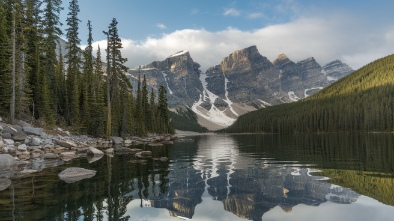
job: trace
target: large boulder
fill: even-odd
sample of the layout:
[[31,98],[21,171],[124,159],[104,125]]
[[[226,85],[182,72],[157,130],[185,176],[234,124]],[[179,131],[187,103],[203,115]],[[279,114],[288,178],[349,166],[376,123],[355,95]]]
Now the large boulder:
[[25,127],[23,127],[23,131],[28,135],[30,135],[41,136],[44,130],[43,129],[43,128],[26,127]]
[[19,131],[14,135],[12,137],[14,141],[22,141],[24,142],[25,141],[27,137],[26,133],[22,132],[24,131]]
[[114,137],[111,137],[112,142],[115,144],[123,144],[123,138],[119,137],[118,137],[112,136]]
[[3,177],[8,178],[13,176],[17,170],[17,162],[15,159],[15,158],[8,154],[0,154],[0,178]]
[[64,161],[69,161],[75,158],[76,158],[76,156],[75,152],[62,152],[64,153],[60,153],[60,158]]
[[0,191],[2,191],[8,188],[11,184],[11,180],[10,180],[7,178],[0,178]]
[[94,155],[100,156],[105,154],[100,150],[99,150],[96,148],[92,147],[88,147],[87,154],[90,155],[96,156]]
[[10,126],[12,125],[3,125],[3,129],[2,133],[11,133],[9,134],[13,135],[17,134],[20,131],[22,131],[22,128],[20,126],[14,125]]
[[54,143],[62,147],[69,148],[77,147],[77,145],[72,141],[66,141],[55,139],[52,141],[56,142]]
[[64,170],[60,173],[58,174],[59,178],[67,183],[73,183],[81,180],[84,179],[90,178],[96,175],[96,171],[82,168],[75,167],[71,167]]

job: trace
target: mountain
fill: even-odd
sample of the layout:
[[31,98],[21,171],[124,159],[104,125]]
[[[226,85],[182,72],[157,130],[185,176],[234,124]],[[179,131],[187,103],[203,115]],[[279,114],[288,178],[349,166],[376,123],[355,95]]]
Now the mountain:
[[[210,68],[204,73],[200,69],[200,65],[192,60],[189,52],[182,51],[170,56],[163,61],[157,61],[130,69],[128,74],[135,86],[139,75],[146,76],[148,85],[156,90],[161,84],[167,88],[169,106],[174,113],[182,115],[188,119],[197,119],[199,124],[211,130],[221,129],[230,126],[239,116],[258,109],[280,104],[293,102],[307,97],[352,72],[350,67],[339,61],[334,61],[322,67],[318,64],[314,58],[309,58],[295,63],[282,53],[273,63],[260,54],[256,46],[253,46],[233,52],[222,60],[219,64]],[[196,115],[194,117],[184,113],[191,109]],[[176,129],[188,129],[184,127]]]
[[[258,132],[281,133],[312,132],[335,132],[342,131],[346,132],[361,131],[365,132],[378,131],[390,132],[394,131],[394,55],[390,55],[369,64],[347,76],[317,93],[299,102],[279,105],[260,110],[242,116],[230,127],[226,129],[230,132]],[[335,61],[326,66],[326,75],[328,72],[330,82],[334,76],[340,77],[342,72],[346,72],[348,68],[341,66],[341,62]]]

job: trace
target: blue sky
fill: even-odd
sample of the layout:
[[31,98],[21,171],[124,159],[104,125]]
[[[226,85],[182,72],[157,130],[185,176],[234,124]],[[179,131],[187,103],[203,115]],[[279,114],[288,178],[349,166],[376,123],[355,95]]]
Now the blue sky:
[[[106,30],[113,17],[117,18],[119,33],[124,43],[124,56],[129,59],[128,66],[132,67],[149,63],[155,60],[163,60],[170,55],[180,50],[188,50],[195,61],[201,64],[203,70],[219,62],[232,51],[253,45],[257,46],[261,54],[267,57],[272,61],[281,53],[287,54],[289,58],[296,62],[312,56],[322,65],[336,59],[340,59],[353,67],[358,68],[371,61],[394,52],[394,0],[341,0],[266,0],[262,1],[252,0],[227,1],[221,0],[155,0],[145,1],[123,0],[80,0],[80,36],[83,45],[86,41],[87,35],[86,26],[87,20],[91,20],[93,27],[93,36],[96,44],[105,45],[103,30]],[[64,10],[61,14],[61,19],[65,28],[69,1],[63,1]]]

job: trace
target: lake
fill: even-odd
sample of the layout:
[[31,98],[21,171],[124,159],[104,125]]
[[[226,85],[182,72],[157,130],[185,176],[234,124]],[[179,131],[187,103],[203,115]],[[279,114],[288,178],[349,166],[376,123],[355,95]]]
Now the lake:
[[[0,193],[0,220],[155,220],[270,220],[331,221],[335,220],[358,221],[368,220],[385,221],[394,219],[394,135],[387,134],[257,135],[218,135],[190,137],[194,140],[161,147],[141,147],[152,151],[153,158],[142,160],[130,155],[105,156],[99,160],[89,163],[86,158],[75,159],[57,167],[50,167],[24,178],[12,180],[12,186]],[[68,167],[81,167],[98,171],[94,177],[73,183],[67,183],[59,179],[57,174]]]

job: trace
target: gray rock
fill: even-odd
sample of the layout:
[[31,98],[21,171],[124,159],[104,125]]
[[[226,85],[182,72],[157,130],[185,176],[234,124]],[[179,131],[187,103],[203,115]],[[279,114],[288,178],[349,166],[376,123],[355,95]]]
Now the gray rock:
[[3,150],[5,153],[14,154],[16,153],[16,147],[12,145],[8,145],[4,147],[3,146]]
[[104,152],[107,154],[113,154],[114,153],[114,149],[112,148],[110,148],[103,151]]
[[123,138],[119,137],[112,136],[114,137],[111,137],[112,142],[115,144],[122,144],[123,142]]
[[22,132],[24,131],[20,131],[18,132],[14,135],[12,137],[14,141],[25,141],[25,140],[27,137],[26,133]]
[[69,148],[77,147],[77,146],[74,142],[70,141],[66,141],[55,139],[52,141],[56,142],[54,143],[62,147]]
[[19,151],[23,151],[21,152],[26,151],[27,151],[27,147],[26,144],[22,144],[18,146],[17,149]]
[[39,172],[37,170],[31,169],[25,169],[19,172],[21,174],[29,174]]
[[9,133],[2,133],[3,140],[4,139],[12,139],[12,135]]
[[11,184],[11,180],[10,180],[6,178],[0,178],[0,191],[2,191],[8,188]]
[[14,140],[10,139],[5,139],[3,140],[5,145],[13,145],[15,143]]
[[33,137],[31,140],[31,145],[33,146],[37,146],[41,145],[42,140],[38,137]]
[[90,155],[95,155],[99,156],[100,155],[104,155],[104,153],[96,148],[92,147],[88,147],[87,154]]
[[85,179],[90,178],[96,175],[96,171],[92,170],[85,169],[83,168],[71,167],[64,170],[60,173],[58,174],[59,178],[67,183],[72,183]]
[[0,139],[0,149],[4,147],[4,143],[2,139]]
[[23,127],[23,131],[28,135],[30,135],[41,136],[44,130],[43,129],[43,128],[26,127],[25,127]]
[[[3,128],[1,124],[0,126],[0,133],[4,132],[3,131]],[[0,120],[0,122],[1,122],[1,121]]]
[[15,159],[15,158],[8,154],[0,154],[0,177],[3,177],[7,178],[12,177],[15,173],[17,169],[17,162]]
[[60,153],[60,158],[64,161],[69,161],[75,158],[76,158],[76,156],[75,152],[62,152],[64,153]]
[[59,157],[57,154],[53,153],[47,153],[43,155],[43,158],[46,159],[58,159]]
[[84,147],[78,147],[74,149],[79,153],[81,153],[88,152],[88,148]]
[[101,159],[104,155],[88,155],[87,158],[88,163],[92,163],[97,161]]
[[21,127],[16,125],[4,125],[3,128],[3,133],[11,133],[9,134],[13,135],[17,134],[18,131],[22,131]]
[[159,147],[163,146],[163,143],[159,143],[154,142],[146,144],[151,147]]

